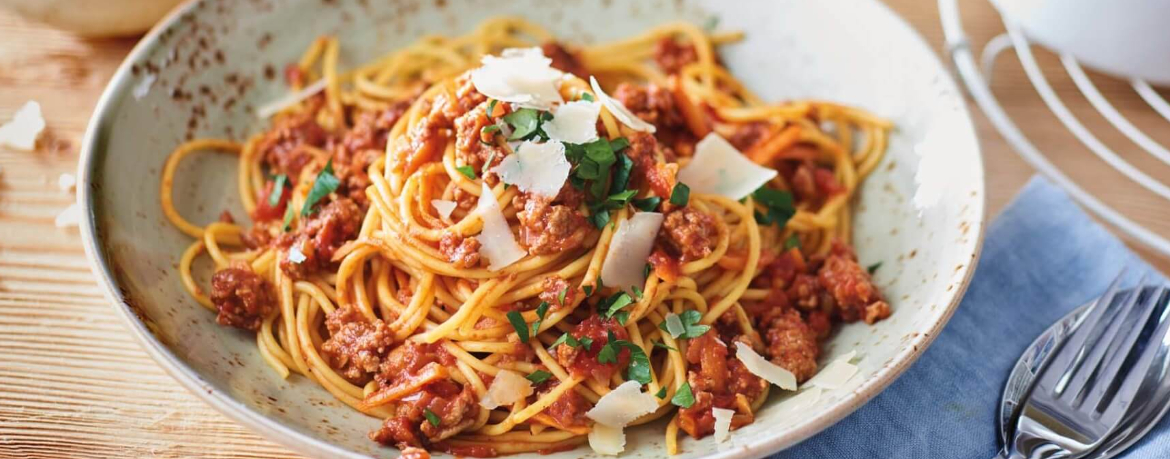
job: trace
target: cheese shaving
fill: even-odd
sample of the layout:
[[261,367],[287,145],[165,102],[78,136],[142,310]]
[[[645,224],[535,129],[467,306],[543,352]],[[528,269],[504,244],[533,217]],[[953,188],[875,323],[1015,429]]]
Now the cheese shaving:
[[575,144],[583,144],[596,140],[598,136],[596,125],[599,116],[601,105],[595,102],[581,100],[566,103],[557,107],[553,112],[553,119],[543,124],[542,129],[552,139]]
[[758,354],[750,347],[741,342],[736,342],[736,358],[740,360],[751,373],[768,381],[786,390],[797,390],[797,382],[794,374],[789,371],[770,362]]
[[684,333],[686,332],[685,327],[681,320],[680,316],[672,312],[667,314],[665,318],[665,326],[669,334],[676,339]]
[[641,392],[641,384],[636,381],[626,381],[613,390],[601,397],[592,409],[586,412],[586,416],[600,424],[619,428],[627,425],[641,416],[651,413],[659,408],[659,402],[652,394]]
[[588,435],[588,439],[591,449],[598,454],[615,456],[623,452],[625,447],[625,435],[622,427],[612,427],[601,424],[595,424],[591,429]]
[[564,102],[558,89],[563,73],[551,67],[552,60],[544,56],[539,47],[532,48],[512,48],[503,50],[500,56],[484,56],[481,60],[482,66],[472,71],[471,80],[477,91],[490,98],[524,107],[548,110]]
[[631,112],[619,101],[612,98],[602,90],[599,84],[595,78],[591,75],[590,79],[591,87],[598,99],[614,117],[623,124],[636,131],[652,133],[656,132],[655,126],[641,119]]
[[491,410],[501,406],[513,404],[531,395],[534,391],[531,382],[524,377],[513,371],[501,370],[497,374],[479,403],[481,407]]
[[744,198],[769,181],[778,174],[775,170],[757,165],[746,157],[727,141],[713,131],[697,143],[694,157],[690,163],[679,171],[678,180],[690,187],[691,192],[720,195],[735,200]]
[[58,187],[62,192],[67,193],[72,193],[76,185],[76,178],[74,175],[67,173],[62,173],[58,178]]
[[287,94],[278,99],[257,108],[256,113],[257,117],[261,119],[265,119],[285,109],[301,102],[311,97],[325,88],[327,83],[325,79],[321,79],[307,86],[301,90],[291,94]]
[[820,387],[811,387],[801,391],[785,401],[782,405],[784,409],[783,413],[788,414],[794,414],[803,413],[814,404],[818,402],[823,392]]
[[291,263],[299,264],[305,261],[306,257],[298,245],[294,245],[289,248],[287,254],[287,258]]
[[730,438],[730,430],[732,418],[735,412],[733,410],[713,407],[712,412],[715,421],[714,424],[714,438],[716,442],[723,442]]
[[20,109],[16,111],[11,120],[0,127],[0,144],[15,149],[25,151],[33,151],[46,125],[39,103],[35,101],[27,101]]
[[494,194],[487,184],[483,183],[476,211],[483,221],[483,228],[477,239],[480,244],[480,254],[489,261],[488,271],[497,271],[506,267],[523,258],[526,254],[525,250],[519,246],[501,210]]
[[151,74],[147,74],[138,81],[134,86],[132,90],[132,95],[135,100],[140,100],[150,93],[149,91],[156,79],[156,75],[152,73]]
[[804,385],[809,386],[817,386],[829,390],[838,389],[844,386],[858,371],[858,367],[848,362],[852,358],[852,354],[835,360],[821,370]]
[[618,287],[630,292],[636,286],[640,288],[645,282],[644,272],[646,263],[653,248],[654,242],[664,218],[661,213],[649,212],[637,212],[630,218],[619,223],[607,252],[601,271],[601,280],[604,285]]
[[450,217],[457,205],[455,201],[435,199],[430,202],[436,210],[439,216],[445,219]]
[[491,169],[504,182],[518,187],[522,191],[530,192],[548,198],[555,198],[563,186],[569,175],[572,166],[565,156],[565,147],[561,142],[555,141],[540,143],[526,141],[519,144],[514,154],[506,156],[497,166]]
[[81,211],[79,205],[73,202],[60,213],[56,217],[54,223],[56,227],[61,228],[74,227],[79,225],[81,217]]

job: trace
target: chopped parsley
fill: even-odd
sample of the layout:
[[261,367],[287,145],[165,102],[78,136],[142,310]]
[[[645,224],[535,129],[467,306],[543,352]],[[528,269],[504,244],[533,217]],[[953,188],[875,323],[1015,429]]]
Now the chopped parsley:
[[309,193],[306,198],[300,213],[302,217],[310,214],[314,212],[314,206],[321,200],[337,189],[340,184],[339,179],[334,175],[331,158],[324,168],[318,174]]
[[491,99],[489,102],[486,113],[485,112],[486,116],[490,118],[493,117],[495,110],[494,110],[498,102],[499,101],[495,99]]
[[648,357],[642,348],[629,341],[623,340],[617,340],[612,331],[607,332],[608,337],[607,342],[598,353],[597,358],[599,363],[616,363],[619,352],[623,348],[630,350],[630,361],[627,367],[627,379],[637,381],[642,384],[648,384],[651,380],[651,373],[650,362]]
[[570,184],[575,188],[586,191],[587,203],[591,214],[590,220],[599,230],[610,222],[609,211],[620,208],[631,200],[637,191],[626,190],[634,162],[619,152],[629,146],[629,142],[623,138],[612,140],[600,138],[594,141],[583,144],[566,144],[566,157],[574,167],[569,178]]
[[532,325],[531,336],[536,336],[539,332],[540,327],[545,316],[549,308],[549,303],[542,301],[536,309],[536,313],[538,317],[536,321]]
[[[609,188],[610,199],[613,199],[613,195],[625,192],[628,186],[633,165],[633,162],[626,154],[616,155],[617,160],[616,167],[611,175],[610,190]],[[628,190],[633,193],[636,193],[636,190]],[[630,193],[630,198],[634,195]]]
[[679,182],[673,187],[669,201],[673,205],[679,207],[685,207],[689,201],[689,187],[683,183]]
[[593,340],[588,337],[583,337],[579,339],[568,333],[564,333],[548,347],[550,351],[558,346],[563,344],[573,348],[583,347],[587,350],[591,350]]
[[754,212],[756,221],[763,225],[769,225],[774,224],[782,228],[786,225],[787,221],[795,214],[795,210],[793,196],[790,192],[777,190],[762,186],[752,194],[754,200],[765,207],[767,213],[762,213],[758,210]]
[[666,387],[662,387],[655,395],[656,397],[660,399],[664,399],[666,397],[667,393],[667,389]]
[[586,297],[588,297],[592,295],[594,291],[594,286],[590,285],[583,285],[582,288],[583,292]]
[[441,422],[440,418],[434,413],[429,409],[424,409],[424,415],[429,423],[433,426],[439,426]]
[[608,210],[603,209],[599,209],[590,214],[589,221],[594,224],[595,228],[602,229],[610,222],[610,215]]
[[633,298],[640,300],[643,296],[643,292],[641,288],[636,285],[635,285],[631,287],[633,294]]
[[681,324],[681,331],[671,319],[672,314],[668,314],[666,320],[659,324],[659,328],[668,333],[674,338],[696,338],[701,336],[709,330],[711,326],[699,324],[702,316],[697,310],[687,310],[676,316]]
[[622,309],[634,303],[630,295],[623,291],[619,291],[603,300],[598,303],[598,308],[599,312],[603,312],[604,316],[611,319],[616,314]]
[[274,180],[275,182],[273,188],[268,197],[268,205],[273,208],[277,207],[280,203],[288,177],[284,173],[276,176]]
[[662,199],[656,196],[633,200],[632,202],[633,206],[640,210],[648,212],[652,212],[657,209]]
[[534,384],[539,384],[544,382],[548,380],[553,374],[543,370],[537,370],[525,377]]
[[789,250],[793,248],[801,248],[801,242],[799,238],[796,234],[792,234],[786,239],[784,246],[785,250]]
[[643,276],[644,278],[648,278],[652,270],[652,266],[650,263],[646,263],[646,264],[643,271]]
[[659,348],[670,351],[676,351],[678,350],[660,341],[656,341],[652,343],[654,347]]
[[580,96],[581,101],[582,100],[589,101],[591,102],[595,100],[592,94],[585,92],[583,92]]
[[291,225],[294,215],[294,212],[291,206],[287,206],[283,219],[282,231],[287,233],[290,229]]
[[504,116],[503,120],[513,128],[513,132],[508,138],[508,140],[530,140],[539,136],[543,139],[547,137],[541,129],[541,123],[552,119],[551,113],[545,112],[530,108],[522,108]]
[[566,287],[559,292],[558,297],[558,303],[562,306],[566,305],[565,304],[566,298],[569,287],[566,286]]
[[474,169],[470,165],[456,166],[456,170],[469,179],[474,180],[478,178],[478,177]]
[[688,382],[684,382],[678,389],[675,394],[671,399],[671,403],[682,408],[689,408],[694,404],[695,400],[692,390]]
[[527,343],[529,339],[529,332],[528,325],[519,311],[509,311],[506,315],[509,321],[513,327],[522,343]]
[[879,262],[873,264],[867,267],[867,270],[870,275],[874,274],[882,265],[883,263],[879,261]]

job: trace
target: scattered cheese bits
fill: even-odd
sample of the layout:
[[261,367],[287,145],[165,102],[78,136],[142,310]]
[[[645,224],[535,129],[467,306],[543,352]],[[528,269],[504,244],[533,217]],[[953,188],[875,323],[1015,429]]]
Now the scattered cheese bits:
[[63,192],[68,193],[72,193],[76,185],[76,178],[72,174],[66,173],[62,173],[58,178],[58,188]]
[[289,261],[298,264],[303,263],[306,259],[306,255],[301,251],[300,246],[294,245],[289,248],[287,257]]
[[639,118],[627,109],[621,102],[614,99],[604,92],[595,78],[591,75],[590,79],[591,87],[598,99],[614,117],[627,126],[636,131],[654,133],[656,130],[655,126]]
[[431,203],[438,213],[439,216],[443,218],[449,218],[457,206],[457,203],[453,201],[447,200],[433,199]]
[[697,143],[694,157],[690,163],[679,171],[677,180],[688,185],[692,193],[714,194],[737,200],[744,198],[769,181],[778,174],[775,170],[757,165],[746,157],[723,138],[713,132]]
[[489,261],[488,271],[496,271],[502,269],[523,258],[526,254],[525,250],[518,245],[508,224],[491,189],[487,184],[483,183],[476,211],[483,221],[483,228],[477,239],[481,245],[479,253]]
[[588,435],[588,439],[591,449],[598,454],[616,456],[624,451],[625,443],[625,435],[622,427],[611,427],[601,424],[595,424],[591,429]]
[[558,89],[563,73],[551,67],[551,59],[544,56],[539,47],[532,48],[512,48],[503,50],[500,56],[484,56],[481,61],[482,66],[472,71],[471,80],[477,91],[490,98],[524,107],[548,110],[564,102]]
[[544,132],[552,139],[568,143],[583,144],[596,140],[598,136],[596,125],[601,107],[600,103],[581,100],[566,103],[557,107],[552,113],[554,118],[541,126]]
[[644,270],[659,229],[664,219],[662,213],[648,212],[637,212],[630,218],[619,223],[607,252],[601,271],[601,282],[607,286],[619,287],[629,292],[635,286],[640,288],[645,284]]
[[81,210],[77,203],[72,203],[56,216],[54,224],[59,228],[65,228],[78,226],[81,218]]
[[43,118],[40,105],[35,101],[28,101],[16,112],[11,120],[0,127],[0,144],[22,151],[31,151],[35,150],[37,142],[45,128],[46,124]]
[[526,141],[519,144],[514,154],[506,156],[501,163],[492,169],[505,183],[516,186],[521,190],[549,198],[556,197],[569,175],[572,166],[565,156],[565,147],[561,142],[555,141],[540,143]]
[[730,430],[732,418],[735,412],[733,410],[713,407],[712,412],[715,421],[714,424],[714,438],[716,442],[723,442],[730,438]]
[[285,109],[301,102],[311,97],[325,88],[326,84],[326,79],[321,79],[307,86],[301,90],[291,94],[288,94],[274,101],[257,108],[256,113],[257,117],[261,119],[265,119]]
[[784,410],[783,413],[790,414],[805,413],[810,407],[818,402],[823,392],[820,387],[810,387],[794,395],[783,403]]
[[156,79],[156,74],[150,73],[141,78],[134,86],[132,90],[132,95],[135,100],[140,100],[146,96]]
[[531,395],[534,391],[530,381],[516,372],[501,369],[497,374],[479,403],[483,408],[491,410],[504,405],[510,405]]
[[858,371],[858,367],[849,362],[853,357],[854,353],[852,350],[850,353],[835,360],[821,370],[804,385],[809,386],[814,386],[829,390],[838,389],[844,386]]
[[672,312],[667,314],[665,318],[665,324],[667,331],[672,337],[677,339],[680,336],[686,331],[685,327],[681,320],[680,316]]
[[633,380],[625,382],[600,398],[593,408],[586,412],[586,416],[600,424],[612,427],[624,427],[641,416],[651,413],[659,408],[659,401],[653,394],[641,392],[641,384]]
[[736,356],[751,373],[768,381],[786,390],[797,390],[797,385],[796,377],[789,371],[770,362],[758,354],[750,347],[741,342],[736,342]]

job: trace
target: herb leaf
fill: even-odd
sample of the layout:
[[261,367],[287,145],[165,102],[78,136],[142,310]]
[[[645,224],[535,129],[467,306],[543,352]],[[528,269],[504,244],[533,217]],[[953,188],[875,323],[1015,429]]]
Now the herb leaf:
[[651,382],[651,370],[649,358],[641,348],[627,341],[619,341],[620,345],[627,348],[631,351],[631,359],[628,366],[627,377],[628,379],[637,381],[642,384],[647,384]]
[[288,177],[284,174],[276,175],[274,185],[268,197],[268,206],[274,208],[279,205]]
[[758,223],[765,225],[774,224],[782,228],[786,225],[787,221],[795,214],[795,209],[793,200],[793,196],[790,192],[777,190],[762,186],[752,194],[754,200],[762,205],[767,209],[766,214],[755,211],[755,217]]
[[666,343],[660,341],[656,341],[652,343],[654,347],[659,348],[670,351],[677,351],[677,349],[665,344]]
[[536,309],[537,316],[538,316],[537,320],[533,322],[532,327],[531,336],[536,336],[539,332],[540,327],[545,316],[549,308],[549,303],[542,301]]
[[525,377],[534,384],[538,384],[542,383],[550,378],[552,374],[546,371],[542,370],[537,370]]
[[339,179],[334,175],[331,158],[327,163],[325,167],[317,176],[300,212],[301,217],[311,214],[314,210],[314,206],[322,199],[337,189],[340,183]]
[[599,308],[604,308],[604,313],[605,317],[613,317],[617,312],[633,303],[632,299],[628,294],[623,291],[619,291],[599,303]]
[[682,408],[690,408],[695,402],[694,396],[691,388],[688,382],[684,382],[677,390],[675,394],[671,399],[671,403]]
[[441,422],[440,418],[434,413],[429,409],[424,409],[424,415],[429,423],[433,426],[439,426]]
[[652,212],[657,209],[662,199],[662,198],[655,196],[645,198],[633,200],[632,202],[633,206],[640,210],[647,212]]
[[711,326],[699,324],[702,317],[701,313],[695,310],[686,310],[682,314],[676,315],[672,313],[668,314],[664,321],[660,323],[658,327],[669,334],[674,338],[696,338],[706,333]]
[[456,166],[456,170],[469,179],[474,180],[478,178],[478,177],[474,169],[470,165]]
[[294,215],[294,211],[291,206],[287,206],[283,219],[282,231],[287,233],[290,229],[291,225]]
[[801,248],[801,242],[799,238],[796,234],[791,234],[785,242],[784,246],[785,250],[789,250],[793,248]]
[[567,286],[559,292],[558,297],[558,302],[560,306],[564,306],[565,304],[567,293],[570,287]]
[[633,161],[627,156],[623,154],[617,156],[616,169],[612,172],[609,194],[613,195],[627,190],[633,165]]
[[509,311],[506,315],[509,321],[513,327],[522,343],[527,343],[529,339],[529,332],[528,325],[519,311]]
[[530,108],[524,108],[504,116],[503,120],[513,128],[513,133],[507,138],[510,140],[527,140],[535,136],[541,124],[542,116],[538,110]]
[[666,397],[667,393],[667,389],[664,385],[655,395],[656,397],[660,399],[664,399]]
[[589,101],[591,102],[595,100],[592,94],[585,92],[583,92],[580,96],[581,101],[582,100]]
[[685,183],[677,182],[672,191],[669,200],[670,203],[675,206],[682,207],[686,206],[689,201],[689,188]]
[[873,264],[868,267],[867,268],[868,273],[871,275],[882,266],[883,262],[878,262]]

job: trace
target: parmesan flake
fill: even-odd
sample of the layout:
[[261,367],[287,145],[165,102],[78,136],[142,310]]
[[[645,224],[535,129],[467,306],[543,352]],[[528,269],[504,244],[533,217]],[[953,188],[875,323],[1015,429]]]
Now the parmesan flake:
[[33,151],[46,125],[39,103],[35,101],[27,101],[20,109],[16,111],[11,120],[0,127],[0,144],[22,151]]
[[650,212],[638,212],[628,219],[620,222],[609,247],[601,271],[601,280],[604,285],[622,288],[628,292],[632,291],[633,287],[640,287],[645,284],[644,270],[660,227],[664,219],[662,213]]
[[737,349],[736,356],[751,373],[768,381],[786,390],[797,390],[797,382],[794,374],[787,370],[770,362],[758,354],[749,346],[737,341],[735,344]]
[[553,198],[559,193],[569,175],[572,166],[566,158],[564,144],[557,141],[539,143],[524,141],[517,146],[514,154],[506,156],[497,166],[491,169],[503,182],[516,186],[522,191],[530,192],[544,197]]
[[522,107],[549,110],[564,102],[558,89],[563,73],[551,66],[552,60],[544,56],[539,47],[531,48],[512,48],[503,50],[500,56],[485,55],[481,60],[482,66],[472,71],[471,80],[477,91],[490,98],[518,105]]
[[691,192],[720,195],[735,200],[744,198],[769,181],[778,174],[775,170],[757,165],[747,158],[726,140],[713,132],[697,143],[693,160],[678,172],[678,181],[684,183],[690,187]]
[[76,178],[74,175],[67,173],[62,173],[58,178],[58,187],[62,192],[67,193],[72,193],[76,185]]
[[56,216],[54,223],[56,227],[61,228],[74,227],[79,225],[81,217],[81,210],[77,203],[72,203]]
[[595,77],[591,76],[590,79],[591,87],[598,99],[614,117],[627,126],[636,131],[652,133],[656,132],[655,126],[641,119],[634,114],[619,101],[612,98],[602,90]]
[[732,418],[735,412],[733,410],[713,407],[712,412],[715,421],[714,424],[714,438],[716,442],[723,442],[730,438],[730,430]]
[[518,245],[507,221],[501,210],[494,194],[487,184],[483,183],[476,211],[483,221],[483,228],[477,239],[480,244],[480,254],[489,261],[488,271],[497,271],[506,267],[523,258],[526,254],[525,250]]
[[494,378],[491,384],[479,403],[483,408],[491,410],[501,406],[514,404],[530,395],[534,392],[531,382],[524,377],[515,372],[501,369]]
[[438,213],[439,216],[443,218],[449,218],[457,206],[456,202],[448,200],[433,199],[431,203]]
[[581,100],[566,103],[557,107],[553,112],[553,119],[541,125],[544,132],[552,139],[575,144],[582,144],[594,141],[599,137],[596,126],[600,111],[601,105],[595,102]]
[[588,435],[588,439],[591,449],[598,454],[615,456],[623,452],[625,447],[625,435],[622,427],[611,427],[599,423],[593,425]]
[[306,255],[303,253],[298,245],[292,245],[289,249],[287,255],[288,260],[293,263],[300,264],[306,260]]
[[593,408],[586,412],[586,416],[598,423],[613,427],[624,427],[641,416],[651,413],[659,408],[659,402],[652,394],[641,392],[641,384],[633,380],[625,382],[600,398]]

